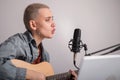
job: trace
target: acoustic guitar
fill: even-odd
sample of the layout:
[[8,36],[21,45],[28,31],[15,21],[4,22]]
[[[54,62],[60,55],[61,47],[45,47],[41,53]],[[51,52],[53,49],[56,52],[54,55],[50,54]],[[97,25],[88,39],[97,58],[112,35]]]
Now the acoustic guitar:
[[[24,68],[31,70],[32,70],[43,73],[44,75],[45,73],[46,79],[47,80],[70,80],[71,74],[68,72],[59,74],[55,74],[54,76],[54,71],[51,65],[47,62],[42,62],[38,64],[31,64],[21,60],[13,59],[11,61],[13,64],[14,65],[17,67]],[[79,71],[76,70],[75,72],[77,73]]]

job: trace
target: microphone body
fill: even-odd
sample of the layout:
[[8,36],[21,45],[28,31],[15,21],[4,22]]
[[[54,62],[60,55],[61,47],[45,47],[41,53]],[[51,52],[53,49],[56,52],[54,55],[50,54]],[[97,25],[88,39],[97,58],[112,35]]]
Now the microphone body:
[[74,31],[74,34],[72,42],[72,47],[71,51],[75,53],[80,52],[80,48],[81,36],[81,30],[78,28],[77,27]]

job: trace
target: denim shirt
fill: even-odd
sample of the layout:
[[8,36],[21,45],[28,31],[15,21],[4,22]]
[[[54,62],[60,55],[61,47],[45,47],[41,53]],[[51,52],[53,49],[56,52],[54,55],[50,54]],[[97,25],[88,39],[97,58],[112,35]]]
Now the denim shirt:
[[[26,69],[24,68],[19,68],[14,66],[10,60],[13,59],[17,59],[25,61],[31,63],[37,58],[39,54],[38,53],[38,49],[36,45],[36,43],[32,36],[30,32],[27,31],[23,33],[18,33],[14,35],[9,38],[4,42],[0,44],[0,80],[27,80],[25,79],[26,73]],[[49,62],[49,55],[45,49],[43,48],[42,44],[40,44],[42,47],[42,51],[41,55],[42,54],[40,62],[41,61],[45,61]]]

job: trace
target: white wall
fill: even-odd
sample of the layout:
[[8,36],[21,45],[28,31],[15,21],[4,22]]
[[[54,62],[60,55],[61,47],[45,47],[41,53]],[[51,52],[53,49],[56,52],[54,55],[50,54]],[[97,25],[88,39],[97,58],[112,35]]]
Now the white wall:
[[[56,33],[53,39],[44,41],[44,46],[45,44],[46,48],[50,54],[51,60],[51,64],[53,65],[55,72],[55,73],[59,73],[68,71],[70,69],[75,69],[72,63],[72,57],[73,53],[68,49],[68,44],[69,40],[73,37],[73,33],[75,28],[80,28],[82,31],[82,41],[87,44],[88,48],[88,53],[96,51],[113,45],[120,43],[120,36],[119,38],[120,32],[120,0],[0,0],[0,43],[2,42],[10,36],[16,33],[24,32],[25,30],[22,18],[23,18],[23,12],[26,6],[31,3],[36,2],[41,2],[49,5],[54,15],[55,20],[57,27]],[[77,58],[80,58],[80,54],[78,54]],[[84,52],[82,49],[81,54],[85,53]]]

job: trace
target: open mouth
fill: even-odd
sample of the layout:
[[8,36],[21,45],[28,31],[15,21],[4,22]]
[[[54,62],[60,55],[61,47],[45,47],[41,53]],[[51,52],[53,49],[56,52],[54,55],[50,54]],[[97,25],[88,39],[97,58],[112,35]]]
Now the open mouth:
[[55,33],[55,29],[53,29],[52,32],[53,35]]

